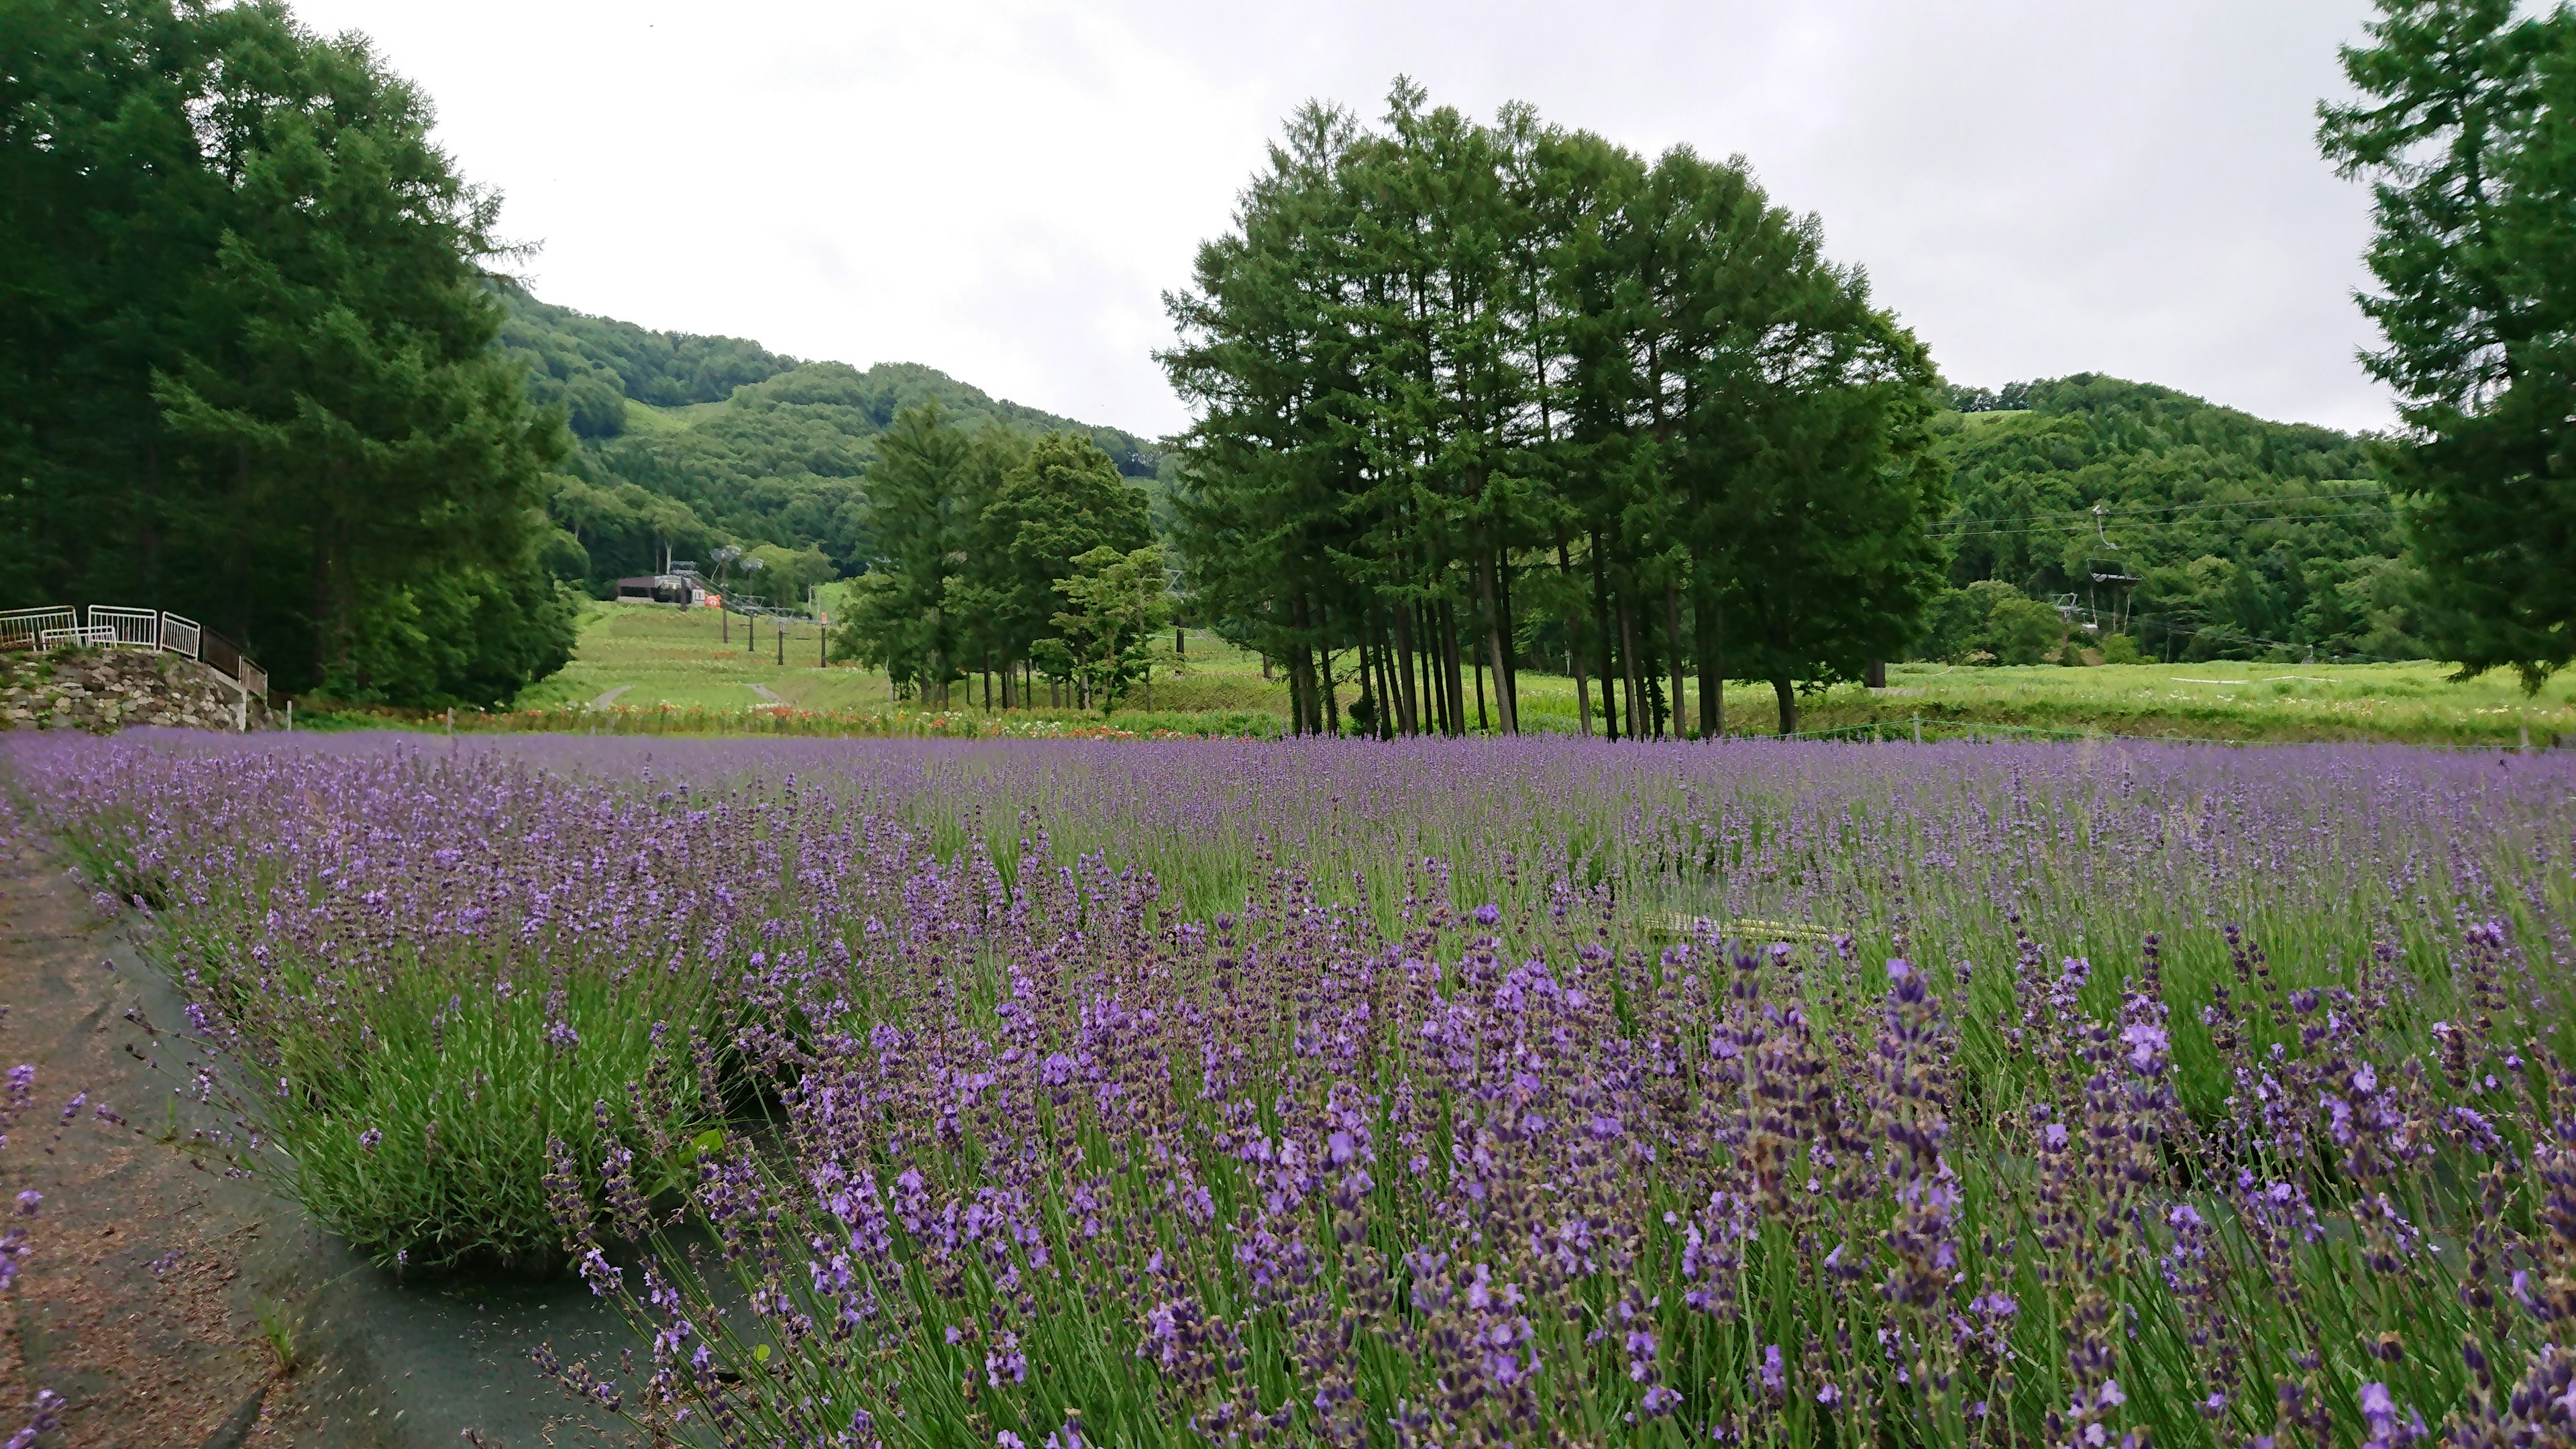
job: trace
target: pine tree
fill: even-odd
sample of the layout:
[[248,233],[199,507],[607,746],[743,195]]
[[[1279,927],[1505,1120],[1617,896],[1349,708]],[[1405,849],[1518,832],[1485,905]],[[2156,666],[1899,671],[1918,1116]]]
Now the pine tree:
[[2564,9],[2527,19],[2507,0],[2383,0],[2367,46],[2345,48],[2344,67],[2363,101],[2321,107],[2321,145],[2344,175],[2372,180],[2378,229],[2367,259],[2382,290],[2360,299],[2384,339],[2364,363],[2397,391],[2407,433],[2387,449],[2383,467],[2407,501],[2408,536],[2426,575],[2429,639],[2470,673],[2511,665],[2532,689],[2576,655],[2576,440],[2566,400],[2576,389],[2576,277],[2571,274],[2566,218],[2576,201],[2576,16]]
[[503,319],[489,274],[497,200],[469,186],[430,139],[431,107],[356,38],[316,39],[274,5],[205,6],[158,0],[16,5],[0,13],[0,522],[21,564],[3,588],[15,603],[129,602],[170,607],[231,633],[269,664],[279,686],[412,704],[496,704],[565,660],[573,611],[548,570],[559,537],[541,509],[565,445],[560,418],[531,408],[518,369],[492,348]]

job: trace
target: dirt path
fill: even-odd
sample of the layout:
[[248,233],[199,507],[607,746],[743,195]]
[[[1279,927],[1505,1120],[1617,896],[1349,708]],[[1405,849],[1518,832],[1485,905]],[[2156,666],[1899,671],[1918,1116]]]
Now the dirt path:
[[591,708],[604,709],[614,706],[621,696],[632,690],[636,686],[630,684],[613,687],[605,691],[591,701]]
[[[527,1347],[550,1338],[571,1358],[604,1356],[622,1333],[573,1283],[396,1283],[310,1223],[294,1204],[184,1149],[193,1128],[226,1125],[172,1090],[194,1075],[195,1055],[166,1029],[184,1010],[165,980],[133,952],[126,923],[106,920],[58,858],[0,832],[0,1066],[34,1065],[36,1105],[0,1152],[0,1197],[31,1188],[44,1196],[14,1300],[0,1298],[0,1438],[27,1422],[39,1387],[64,1396],[63,1425],[43,1445],[192,1449],[457,1445],[468,1428],[495,1449],[628,1443],[625,1427],[576,1405],[529,1366]],[[66,1122],[63,1106],[76,1092],[85,1100]]]
[[[130,955],[58,863],[0,841],[0,1000],[10,1008],[0,1027],[0,1058],[35,1066],[36,1107],[0,1158],[0,1181],[45,1194],[0,1354],[11,1390],[5,1424],[13,1432],[38,1386],[66,1397],[62,1445],[200,1445],[275,1378],[275,1356],[263,1345],[242,1275],[247,1247],[268,1229],[255,1194],[154,1137],[171,1117],[144,1084],[153,1042],[131,1017],[143,1014]],[[89,1099],[66,1125],[60,1109],[77,1092]],[[96,1117],[102,1105],[129,1120],[123,1127]]]

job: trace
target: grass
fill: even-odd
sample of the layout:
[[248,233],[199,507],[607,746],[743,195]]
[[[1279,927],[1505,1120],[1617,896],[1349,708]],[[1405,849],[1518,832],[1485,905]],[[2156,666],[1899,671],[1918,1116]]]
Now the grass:
[[730,399],[666,407],[659,407],[630,399],[626,403],[626,425],[629,430],[639,432],[662,432],[683,431],[730,407]]
[[269,1348],[279,1377],[292,1377],[301,1364],[296,1344],[297,1320],[286,1303],[262,1295],[254,1298],[254,1312],[262,1338]]
[[[882,672],[817,663],[818,634],[812,623],[787,622],[783,665],[775,626],[763,620],[749,649],[743,620],[646,604],[603,603],[589,610],[572,664],[524,693],[514,707],[527,718],[483,722],[503,727],[664,733],[1049,734],[1104,729],[1134,734],[1274,734],[1285,728],[1289,695],[1284,681],[1264,677],[1259,659],[1202,631],[1190,631],[1178,674],[1158,670],[1151,712],[1139,700],[1111,715],[1047,706],[1004,712],[971,728],[956,716],[984,714],[978,679],[957,685],[948,719],[893,697]],[[1801,730],[1814,732],[1909,720],[2142,737],[2252,741],[2378,740],[2455,745],[2551,744],[2562,734],[2576,736],[2576,677],[2561,678],[2529,696],[2507,672],[2456,682],[2443,664],[2209,664],[1991,667],[1892,664],[1884,691],[1845,684],[1802,702]],[[1571,732],[1578,728],[1572,679],[1530,669],[1518,681],[1525,728]],[[1726,691],[1726,728],[1734,734],[1774,734],[1779,720],[1769,685],[1731,680]],[[345,722],[374,724],[380,717],[350,715]],[[1350,705],[1357,691],[1345,684],[1339,700]],[[1697,719],[1695,680],[1686,713]]]

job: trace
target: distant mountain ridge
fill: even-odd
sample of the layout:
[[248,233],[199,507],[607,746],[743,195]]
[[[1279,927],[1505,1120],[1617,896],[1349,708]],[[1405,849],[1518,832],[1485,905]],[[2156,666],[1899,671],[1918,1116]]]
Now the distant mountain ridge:
[[1069,432],[1091,439],[1128,478],[1153,478],[1163,456],[1153,441],[1117,428],[1089,424],[1003,399],[918,363],[880,363],[863,370],[844,363],[802,361],[747,339],[658,331],[545,303],[514,285],[499,289],[509,315],[497,345],[527,362],[531,396],[542,405],[562,405],[579,445],[550,507],[561,530],[554,568],[602,595],[617,577],[656,569],[665,553],[702,560],[721,542],[761,551],[775,596],[794,597],[803,583],[863,572],[871,552],[863,478],[879,434],[904,407],[935,404],[956,420],[1032,433]]

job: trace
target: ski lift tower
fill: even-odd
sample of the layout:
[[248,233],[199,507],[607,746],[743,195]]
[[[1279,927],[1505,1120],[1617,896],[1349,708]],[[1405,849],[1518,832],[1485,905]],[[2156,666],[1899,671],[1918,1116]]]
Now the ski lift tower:
[[2108,541],[2106,524],[2108,509],[2098,500],[2091,510],[2096,522],[2101,555],[2088,561],[2088,607],[2100,618],[2100,594],[2107,589],[2111,596],[2111,633],[2125,632],[2131,592],[2142,579],[2131,571],[2131,566],[2120,549]]

